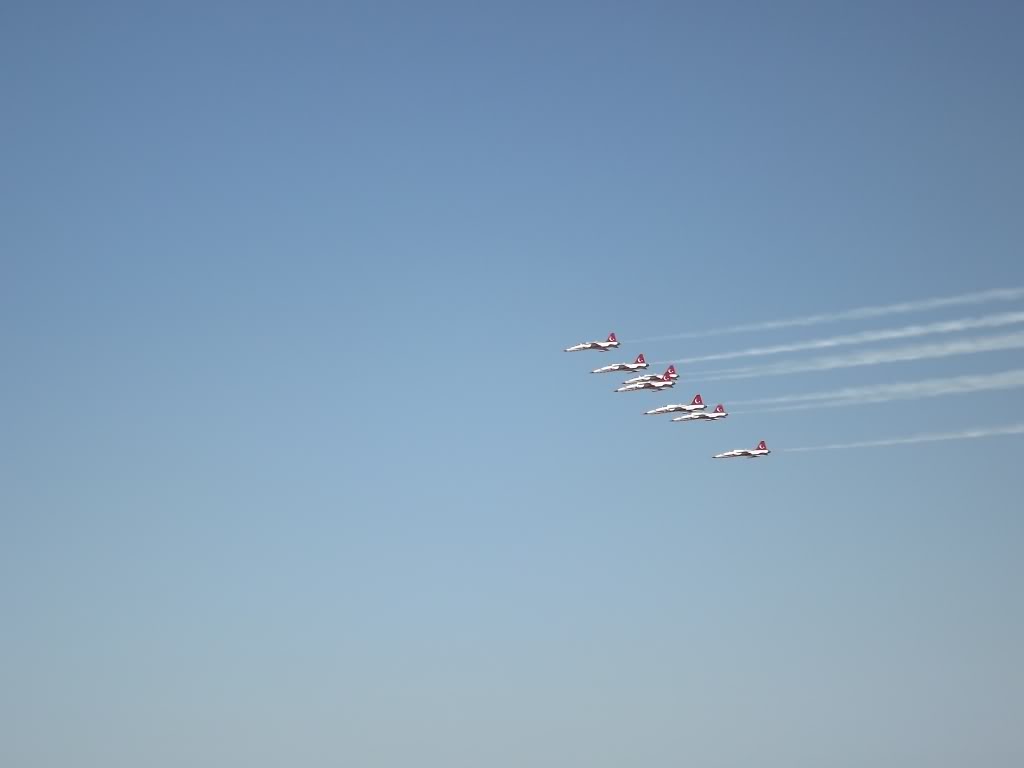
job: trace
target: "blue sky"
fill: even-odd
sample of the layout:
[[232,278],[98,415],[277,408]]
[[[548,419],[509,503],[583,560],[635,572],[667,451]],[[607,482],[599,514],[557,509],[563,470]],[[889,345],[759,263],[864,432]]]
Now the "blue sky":
[[[1023,300],[766,332],[624,344],[621,355],[563,355],[561,348],[615,331],[625,340],[1024,285],[1023,13],[1017,3],[658,3],[352,4],[6,4],[0,12],[3,99],[0,254],[0,763],[16,766],[127,765],[595,766],[697,764],[712,766],[1019,765],[1024,760],[1020,436],[844,451],[786,453],[783,449],[1024,422],[1020,389],[777,414],[737,413],[723,424],[668,425],[640,412],[700,391],[710,404],[1020,369],[1020,349],[793,375],[715,381],[684,365],[673,397],[613,394],[618,379],[587,375],[589,368],[640,352],[658,361],[1023,309]],[[774,454],[758,462],[711,462],[710,454],[766,439]],[[1020,328],[962,333],[989,338]]]

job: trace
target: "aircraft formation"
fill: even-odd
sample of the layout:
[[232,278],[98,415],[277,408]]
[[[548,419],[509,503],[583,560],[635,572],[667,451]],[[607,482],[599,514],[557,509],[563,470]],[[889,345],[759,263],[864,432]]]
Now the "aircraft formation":
[[[680,403],[667,405],[646,411],[643,415],[662,415],[676,413],[682,414],[671,419],[674,422],[705,421],[716,421],[729,416],[722,404],[718,404],[712,411],[708,412],[701,396],[698,392],[689,404]],[[674,365],[669,365],[663,374],[646,373],[627,379],[614,392],[648,391],[653,392],[674,388],[679,376]],[[632,373],[647,369],[649,366],[641,352],[633,362],[616,363],[591,370],[591,374],[614,373]],[[585,342],[568,347],[564,352],[593,351],[606,352],[619,347],[620,343],[612,331],[605,340]],[[762,439],[754,449],[737,449],[716,454],[711,458],[758,458],[771,453]]]

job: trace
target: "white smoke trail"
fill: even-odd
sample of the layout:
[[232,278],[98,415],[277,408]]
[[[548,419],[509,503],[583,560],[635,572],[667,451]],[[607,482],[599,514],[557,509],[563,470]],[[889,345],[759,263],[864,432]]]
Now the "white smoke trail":
[[780,449],[784,452],[806,452],[894,446],[933,442],[988,438],[997,436],[1018,435],[1024,434],[1024,423],[1011,425],[986,428],[978,428],[956,432],[921,434],[907,437],[893,438],[869,441]]
[[[772,346],[760,347],[688,358],[676,359],[678,363],[686,364],[814,350],[881,341],[888,341],[937,334],[946,334],[985,328],[993,328],[1024,323],[1024,310],[978,317],[907,326],[898,328],[874,330]],[[654,361],[653,365],[667,364],[672,361]]]
[[926,398],[1019,388],[1024,387],[1024,369],[1017,369],[993,374],[971,375],[847,388],[836,390],[758,399],[737,403],[740,405],[771,406],[743,412],[778,412],[884,403],[898,400]]
[[942,343],[923,344],[896,348],[871,349],[842,356],[829,356],[814,358],[808,360],[762,366],[725,369],[691,373],[692,377],[704,380],[723,380],[782,375],[807,372],[828,371],[843,368],[878,365],[899,362],[904,362],[1024,348],[1024,331],[998,336],[969,338]]
[[1014,287],[963,294],[956,296],[942,297],[884,305],[863,307],[828,313],[778,320],[756,322],[719,328],[634,339],[630,339],[627,343],[651,342],[748,332],[758,332],[793,327],[803,327],[847,320],[859,320],[892,315],[913,313],[958,306],[978,305],[999,301],[1011,301],[1024,297],[1024,287]]

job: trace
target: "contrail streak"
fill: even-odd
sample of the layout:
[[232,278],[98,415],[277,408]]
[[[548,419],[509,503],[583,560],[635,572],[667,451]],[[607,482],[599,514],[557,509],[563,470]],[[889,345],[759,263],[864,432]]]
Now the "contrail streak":
[[754,408],[753,412],[778,412],[884,403],[897,400],[914,399],[1019,388],[1024,387],[1024,369],[1016,369],[992,374],[970,375],[868,386],[852,387],[836,390],[758,399],[737,403],[741,405],[770,406],[766,408]]
[[704,380],[722,380],[781,375],[808,372],[827,371],[844,368],[879,365],[884,364],[1024,348],[1024,331],[997,336],[979,337],[945,342],[890,348],[871,349],[842,356],[829,356],[814,358],[808,360],[762,366],[715,370],[704,372],[693,372],[692,377]]
[[900,314],[906,314],[958,306],[977,305],[1000,301],[1011,301],[1024,297],[1024,287],[1015,287],[990,290],[945,297],[941,297],[884,305],[860,307],[847,310],[786,319],[756,322],[711,329],[635,339],[630,339],[627,343],[651,342],[748,332],[766,331],[794,327],[803,327],[848,320],[858,320]]
[[[826,338],[813,339],[788,344],[760,347],[688,358],[676,359],[678,363],[686,364],[814,350],[843,346],[910,338],[936,334],[945,334],[1024,323],[1024,310],[978,317],[907,326],[899,328],[872,330]],[[668,364],[673,361],[654,361],[654,365]]]
[[933,442],[988,438],[997,436],[1018,435],[1024,434],[1024,423],[1004,426],[985,428],[978,428],[956,432],[921,434],[907,437],[884,439],[880,440],[780,449],[784,452],[806,452],[894,446]]

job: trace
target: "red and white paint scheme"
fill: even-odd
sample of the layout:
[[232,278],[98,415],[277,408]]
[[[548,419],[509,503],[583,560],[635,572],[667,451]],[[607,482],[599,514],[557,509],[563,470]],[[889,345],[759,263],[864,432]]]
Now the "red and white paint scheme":
[[670,364],[663,375],[654,374],[646,374],[626,380],[623,384],[627,385],[651,381],[667,378],[674,381],[679,378],[675,368],[674,364]]
[[738,449],[714,455],[712,458],[736,458],[740,457],[749,458],[755,458],[768,455],[770,451],[767,447],[765,441],[761,440],[755,449]]
[[679,412],[684,412],[689,413],[703,411],[706,407],[702,400],[702,396],[698,393],[694,397],[690,404],[673,404],[646,411],[644,415],[658,415]]
[[610,349],[617,348],[620,344],[617,340],[615,333],[611,332],[605,341],[594,341],[577,344],[563,350],[569,352],[588,350],[593,350],[605,352]]
[[641,391],[641,390],[656,391],[674,387],[675,381],[669,377],[667,373],[659,377],[655,377],[651,380],[641,381],[637,381],[633,383],[628,383],[614,391],[618,392]]
[[701,420],[708,421],[713,421],[727,417],[728,415],[722,404],[718,404],[712,412],[703,412],[689,413],[681,416],[675,417],[671,420],[674,422],[697,421]]
[[603,373],[624,371],[629,372],[645,369],[649,366],[642,353],[637,356],[633,363],[618,363],[601,367],[590,372],[593,373]]

